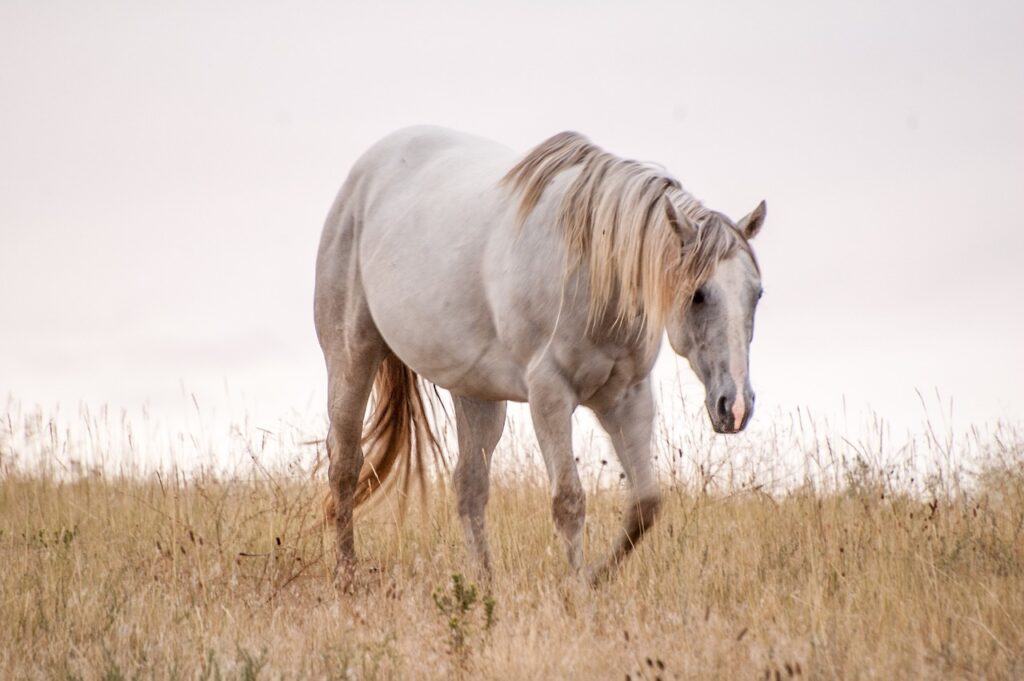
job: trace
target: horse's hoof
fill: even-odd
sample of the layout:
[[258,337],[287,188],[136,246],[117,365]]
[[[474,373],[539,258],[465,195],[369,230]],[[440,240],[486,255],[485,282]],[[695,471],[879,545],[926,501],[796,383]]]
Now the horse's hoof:
[[590,567],[586,572],[586,582],[592,588],[598,588],[608,582],[618,567],[618,563],[612,559],[607,559]]
[[341,594],[351,595],[355,589],[356,575],[357,571],[355,562],[343,561],[336,566],[333,579],[335,588]]

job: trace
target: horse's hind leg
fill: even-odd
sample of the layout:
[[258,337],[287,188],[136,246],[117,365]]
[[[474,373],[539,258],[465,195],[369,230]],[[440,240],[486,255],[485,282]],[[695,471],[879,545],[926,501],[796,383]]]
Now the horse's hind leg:
[[454,396],[454,400],[459,448],[459,459],[454,472],[454,486],[457,494],[458,512],[464,531],[467,547],[478,568],[488,577],[493,569],[485,525],[485,510],[489,495],[489,477],[492,454],[500,438],[505,423],[506,403],[486,401]]
[[353,526],[354,496],[364,458],[361,445],[362,430],[365,411],[375,375],[386,350],[384,345],[372,342],[358,342],[325,348],[328,370],[328,411],[330,422],[328,438],[329,471],[328,475],[335,516],[337,563],[337,576],[339,580],[347,579],[356,562]]
[[632,551],[636,544],[653,523],[660,504],[660,494],[653,474],[651,458],[651,443],[654,415],[654,402],[649,378],[643,382],[631,388],[617,403],[606,409],[594,409],[602,426],[608,433],[631,487],[631,497],[625,513],[623,531],[603,563],[597,566],[591,576],[592,582],[597,582],[610,572]]
[[358,274],[352,224],[341,217],[332,233],[325,232],[318,258],[315,300],[315,321],[328,372],[328,413],[330,424],[327,442],[329,461],[329,483],[335,516],[338,579],[344,579],[354,566],[355,554],[352,516],[355,492],[363,460],[361,444],[364,415],[374,379],[387,348],[371,317]]

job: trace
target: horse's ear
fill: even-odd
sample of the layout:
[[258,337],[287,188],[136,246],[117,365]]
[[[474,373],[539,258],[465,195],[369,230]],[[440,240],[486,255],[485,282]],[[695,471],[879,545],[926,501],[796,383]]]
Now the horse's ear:
[[744,237],[749,240],[755,237],[763,225],[766,215],[766,203],[763,199],[752,212],[740,220],[737,227]]
[[684,246],[688,245],[695,232],[691,223],[682,216],[679,213],[671,200],[665,197],[664,202],[667,220],[669,224],[677,235]]

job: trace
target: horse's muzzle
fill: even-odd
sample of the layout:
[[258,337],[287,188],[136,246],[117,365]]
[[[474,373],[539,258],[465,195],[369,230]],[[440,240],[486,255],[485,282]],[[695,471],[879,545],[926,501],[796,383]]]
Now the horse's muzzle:
[[728,391],[713,397],[709,396],[706,405],[713,429],[716,433],[733,434],[742,431],[748,423],[753,412],[754,400],[754,395],[751,391],[738,397],[734,392]]

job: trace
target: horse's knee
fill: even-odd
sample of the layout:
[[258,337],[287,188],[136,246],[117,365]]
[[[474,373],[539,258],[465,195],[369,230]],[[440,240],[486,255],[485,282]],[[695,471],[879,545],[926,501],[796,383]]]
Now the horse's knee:
[[582,529],[585,517],[585,494],[581,486],[560,487],[554,495],[552,501],[552,512],[555,525],[564,532],[574,533]]
[[637,541],[652,526],[661,507],[661,495],[657,492],[634,500],[629,509],[626,527],[627,535],[632,542]]
[[489,498],[487,481],[474,476],[460,475],[457,471],[453,481],[456,493],[457,505],[457,512],[462,517],[472,517],[483,513]]

